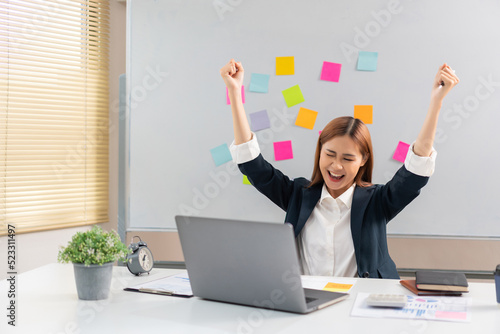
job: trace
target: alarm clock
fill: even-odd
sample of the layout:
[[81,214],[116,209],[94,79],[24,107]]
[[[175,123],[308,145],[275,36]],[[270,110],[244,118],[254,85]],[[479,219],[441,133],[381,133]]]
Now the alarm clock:
[[[132,238],[132,241],[128,248],[133,252],[127,256],[127,266],[129,271],[133,274],[138,276],[143,273],[148,273],[152,270],[153,266],[153,256],[151,250],[146,246],[148,245],[137,236]],[[139,242],[133,243],[134,238],[139,238]]]

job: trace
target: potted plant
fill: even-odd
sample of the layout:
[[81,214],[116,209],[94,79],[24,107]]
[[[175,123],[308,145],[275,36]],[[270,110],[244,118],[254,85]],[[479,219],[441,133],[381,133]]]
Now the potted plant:
[[110,290],[113,263],[118,260],[125,261],[129,251],[127,247],[122,243],[116,231],[105,232],[101,227],[94,225],[91,229],[85,232],[77,232],[67,246],[61,248],[58,254],[58,261],[62,263],[73,263],[76,285],[79,299],[86,300],[98,300],[107,298]]

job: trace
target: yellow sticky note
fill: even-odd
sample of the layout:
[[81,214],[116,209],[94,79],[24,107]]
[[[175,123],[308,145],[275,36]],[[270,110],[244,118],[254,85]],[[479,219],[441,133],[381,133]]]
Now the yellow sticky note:
[[351,288],[354,285],[350,284],[346,284],[334,283],[330,282],[326,284],[326,286],[322,289],[324,290],[334,292],[348,292]]
[[294,57],[276,57],[276,75],[293,75],[294,73]]
[[354,108],[354,118],[358,118],[366,124],[372,124],[373,122],[373,106],[371,105],[355,105]]
[[251,185],[250,181],[249,181],[247,176],[245,175],[243,175],[243,184]]
[[299,110],[295,123],[295,125],[309,129],[313,129],[318,113],[318,112],[308,109],[301,107]]

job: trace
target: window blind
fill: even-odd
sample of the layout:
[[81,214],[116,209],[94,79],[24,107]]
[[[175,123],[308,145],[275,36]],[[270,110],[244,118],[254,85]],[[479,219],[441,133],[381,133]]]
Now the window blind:
[[0,0],[0,235],[5,235],[8,224],[14,225],[18,233],[85,225],[108,221],[108,59],[109,1],[89,0]]

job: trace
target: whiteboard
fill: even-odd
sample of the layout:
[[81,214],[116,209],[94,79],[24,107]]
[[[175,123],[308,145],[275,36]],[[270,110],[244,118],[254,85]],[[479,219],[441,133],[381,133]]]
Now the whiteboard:
[[[498,173],[500,133],[498,126],[500,119],[500,19],[500,2],[495,0],[469,1],[441,0],[400,1],[360,0],[355,1],[283,0],[226,0],[204,1],[129,0],[127,10],[127,97],[128,109],[127,219],[127,229],[175,229],[174,215],[182,214],[283,223],[285,213],[250,186],[243,183],[241,174],[232,161],[216,166],[211,154],[212,149],[232,142],[233,134],[230,106],[226,104],[225,87],[218,70],[231,58],[241,61],[245,68],[245,109],[248,114],[267,109],[272,127],[256,132],[265,158],[290,177],[310,177],[318,132],[334,117],[353,114],[354,105],[373,105],[373,124],[368,125],[373,141],[375,161],[373,183],[385,183],[402,164],[391,158],[399,141],[410,143],[415,140],[427,111],[432,81],[439,65],[446,62],[456,70],[461,82],[447,97],[443,106],[435,144],[438,153],[436,171],[419,197],[388,225],[389,234],[485,237],[500,237],[500,219],[497,190],[500,185]],[[377,71],[357,71],[357,50],[378,52]],[[323,61],[343,64],[339,82],[321,81],[320,76]],[[255,93],[248,90],[252,73],[270,74],[269,93]],[[317,111],[318,115],[312,131],[294,124],[300,107]],[[294,159],[274,161],[273,142],[292,140]],[[275,76],[275,60],[282,56],[294,56],[295,75]],[[286,104],[281,91],[298,84],[306,101],[289,108]]]

